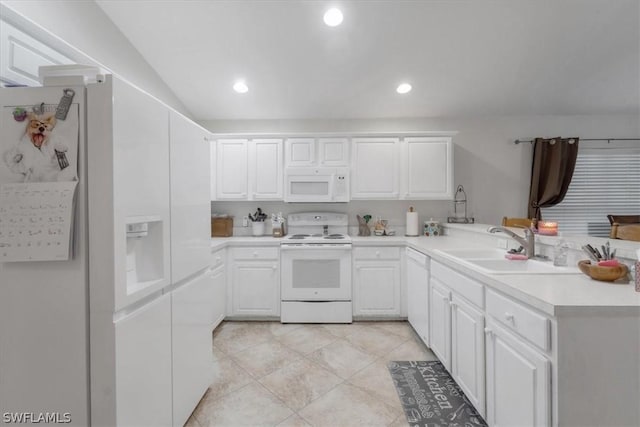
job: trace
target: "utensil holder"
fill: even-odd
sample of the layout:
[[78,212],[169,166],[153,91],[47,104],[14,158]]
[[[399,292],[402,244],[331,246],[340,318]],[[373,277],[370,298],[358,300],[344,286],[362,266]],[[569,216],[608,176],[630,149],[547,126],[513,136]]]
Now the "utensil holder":
[[265,222],[263,221],[259,221],[257,222],[252,222],[252,235],[256,237],[261,236],[263,236],[265,232]]

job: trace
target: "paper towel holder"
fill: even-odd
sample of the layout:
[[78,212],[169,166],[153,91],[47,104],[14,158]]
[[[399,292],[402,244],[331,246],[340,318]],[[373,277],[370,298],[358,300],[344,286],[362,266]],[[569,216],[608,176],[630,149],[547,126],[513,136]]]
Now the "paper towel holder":
[[[418,228],[418,213],[414,210],[415,209],[411,206],[408,211],[406,217],[406,225],[405,236],[410,237],[416,237],[419,235]],[[409,234],[409,224],[411,220],[414,224],[415,232],[415,234]]]
[[447,218],[447,223],[455,223],[470,224],[474,223],[474,217],[467,217],[467,196],[463,186],[458,184],[454,198],[454,215]]

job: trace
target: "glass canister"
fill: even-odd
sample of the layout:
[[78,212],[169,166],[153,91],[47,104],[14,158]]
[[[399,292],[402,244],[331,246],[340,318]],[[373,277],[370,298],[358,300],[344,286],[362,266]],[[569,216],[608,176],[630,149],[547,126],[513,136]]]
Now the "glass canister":
[[427,236],[439,236],[441,233],[440,223],[432,218],[428,221],[424,221],[424,235]]

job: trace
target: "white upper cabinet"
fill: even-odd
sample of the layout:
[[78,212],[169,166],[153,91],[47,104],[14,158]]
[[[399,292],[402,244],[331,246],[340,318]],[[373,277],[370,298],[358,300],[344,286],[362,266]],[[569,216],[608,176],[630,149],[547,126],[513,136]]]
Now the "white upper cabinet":
[[217,157],[216,162],[216,199],[221,200],[229,199],[230,200],[246,200],[248,196],[248,141],[245,139],[219,139],[216,144]]
[[282,200],[284,196],[284,182],[283,139],[220,139],[215,142],[215,153],[211,153],[211,162],[215,161],[215,173],[211,173],[211,190],[212,200]]
[[208,132],[199,126],[175,112],[171,112],[169,117],[170,139],[171,215],[171,273],[173,284],[209,266],[210,248],[210,152],[210,146],[208,140]]
[[285,141],[285,166],[290,167],[323,166],[333,167],[340,166],[349,167],[349,138],[337,137],[335,138],[290,138]]
[[406,199],[417,199],[448,200],[453,198],[453,165],[452,142],[450,137],[416,137],[414,138],[404,138],[402,145],[401,180],[402,185],[401,198]]
[[280,139],[257,139],[250,141],[249,152],[249,180],[251,189],[249,200],[283,200],[283,194],[284,181],[283,172],[283,141]]
[[285,141],[285,163],[287,167],[292,166],[292,167],[311,166],[315,165],[316,158],[315,139],[313,138],[290,138]]
[[352,184],[351,199],[399,199],[399,138],[353,138],[352,143]]
[[66,64],[72,64],[75,62],[51,48],[19,30],[5,21],[0,21],[0,80],[6,83],[30,86],[40,86],[39,75],[39,67]]
[[319,154],[318,157],[320,165],[325,166],[349,166],[349,142],[347,138],[319,138],[317,142]]
[[392,200],[407,199],[430,200],[448,200],[453,198],[453,148],[451,136],[404,137],[398,136],[344,137],[308,137],[272,138],[267,135],[263,138],[244,139],[239,135],[237,139],[221,139],[216,142],[216,148],[211,154],[211,164],[216,166],[211,178],[211,200],[284,200],[284,189],[285,169],[290,173],[314,167],[341,168],[350,168],[351,193],[350,200]]

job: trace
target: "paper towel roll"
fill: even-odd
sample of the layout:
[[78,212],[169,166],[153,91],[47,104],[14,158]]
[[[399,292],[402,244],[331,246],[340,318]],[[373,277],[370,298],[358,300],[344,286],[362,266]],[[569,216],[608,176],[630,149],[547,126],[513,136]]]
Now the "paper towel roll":
[[419,225],[418,216],[418,212],[406,212],[406,236],[418,236],[419,232],[418,223]]

